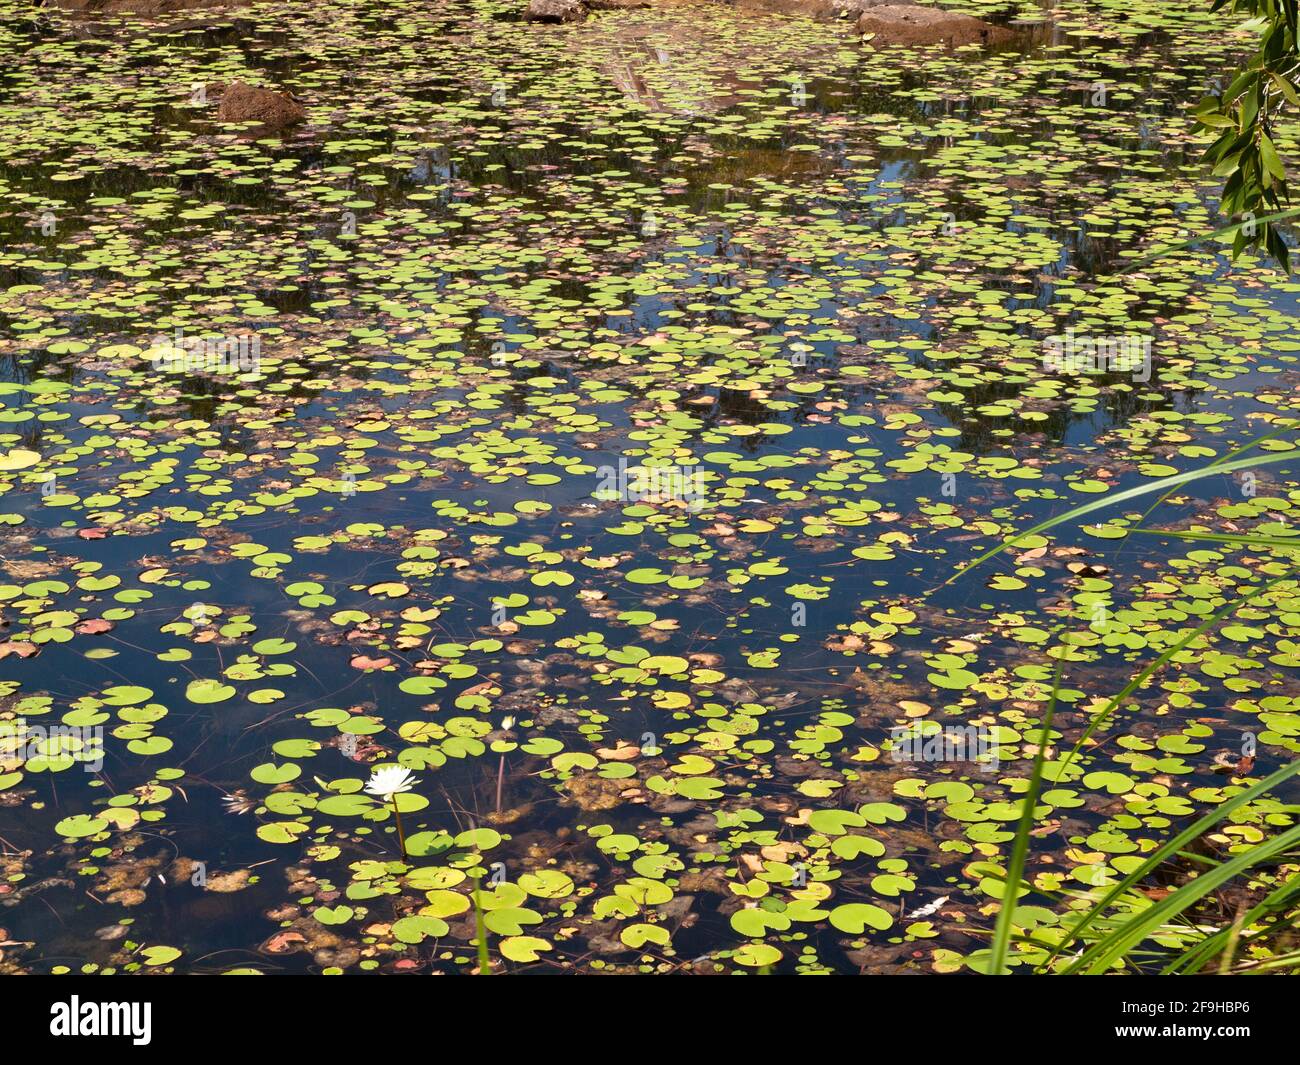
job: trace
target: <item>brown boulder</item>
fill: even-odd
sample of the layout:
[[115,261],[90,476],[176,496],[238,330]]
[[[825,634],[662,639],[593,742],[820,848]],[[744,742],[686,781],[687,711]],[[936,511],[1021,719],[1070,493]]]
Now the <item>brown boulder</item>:
[[307,118],[304,108],[290,94],[250,85],[237,81],[225,87],[221,94],[217,114],[218,121],[233,123],[255,123],[274,129],[281,129],[303,121]]
[[554,23],[564,23],[582,20],[587,16],[587,10],[581,0],[530,0],[524,16],[527,21]]
[[968,15],[909,4],[888,4],[867,9],[858,19],[858,32],[865,36],[870,35],[872,45],[921,45],[944,44],[951,47],[975,43],[991,44],[1004,43],[1014,36],[1013,32]]

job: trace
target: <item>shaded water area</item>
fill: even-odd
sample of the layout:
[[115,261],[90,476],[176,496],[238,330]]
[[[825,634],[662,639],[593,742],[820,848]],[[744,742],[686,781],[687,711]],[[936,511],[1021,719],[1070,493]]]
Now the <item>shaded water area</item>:
[[[1196,4],[961,5],[1020,31],[1004,48],[871,49],[845,23],[745,12],[702,0],[543,28],[501,1],[256,3],[218,15],[90,21],[0,0],[0,971],[470,972],[475,964],[473,886],[479,879],[493,965],[508,971],[721,972],[956,972],[979,969],[1057,660],[1063,673],[1020,927],[1047,937],[1080,892],[1114,881],[1163,838],[1300,750],[1299,593],[1286,579],[1173,657],[1067,765],[1066,752],[1134,672],[1265,577],[1285,577],[1288,554],[1160,537],[1160,528],[1285,533],[1300,496],[1292,433],[1262,445],[1284,460],[1145,497],[1055,528],[949,580],[1004,538],[1067,509],[1222,457],[1295,415],[1297,284],[1247,257],[1232,266],[1213,243],[1123,272],[1151,249],[1215,229],[1217,183],[1203,172],[1186,107],[1234,66],[1250,39]],[[283,134],[218,125],[209,88],[237,79],[293,91],[309,119]],[[1220,855],[1294,822],[1295,789],[1243,806],[1203,847]],[[1138,364],[1066,365],[1045,355],[1066,331],[1142,353]],[[411,857],[402,863],[392,808],[362,791],[374,764],[413,769],[416,785],[397,799]],[[982,759],[935,755],[904,732],[969,727]],[[178,338],[203,337],[227,370],[184,362]],[[1211,922],[1241,903],[1229,892],[1206,910]]]

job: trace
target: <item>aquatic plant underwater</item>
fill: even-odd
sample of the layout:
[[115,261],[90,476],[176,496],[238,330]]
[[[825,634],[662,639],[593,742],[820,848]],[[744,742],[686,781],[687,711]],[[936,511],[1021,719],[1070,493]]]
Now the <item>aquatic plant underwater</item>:
[[[523,21],[517,0],[342,0],[327,9],[281,0],[159,14],[78,12],[0,2],[0,973],[1261,973],[1294,971],[1300,961],[1300,595],[1293,516],[1300,506],[1300,368],[1284,165],[1300,157],[1288,2],[1209,12],[1202,2],[944,3],[1010,30],[996,41],[936,47],[861,40],[851,23],[689,0],[551,25]],[[1279,34],[1259,52],[1258,11]]]

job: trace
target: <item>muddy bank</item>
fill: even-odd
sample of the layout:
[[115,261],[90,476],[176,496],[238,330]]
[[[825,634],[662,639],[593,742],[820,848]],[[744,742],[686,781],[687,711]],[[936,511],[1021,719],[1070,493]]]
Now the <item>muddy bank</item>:
[[1015,31],[994,25],[969,15],[914,5],[881,5],[865,10],[858,18],[857,30],[874,45],[923,45],[944,44],[951,47],[973,44],[1003,44],[1015,38]]
[[116,15],[130,15],[144,17],[154,17],[176,13],[208,11],[217,12],[241,6],[241,0],[47,0],[47,7],[71,14],[88,17]]
[[769,14],[801,15],[821,20],[838,19],[854,19],[870,8],[880,6],[889,0],[735,0],[727,6],[732,6],[738,11]]
[[965,14],[922,5],[893,3],[888,0],[736,0],[735,7],[739,10],[763,14],[801,15],[820,20],[851,20],[860,34],[871,39],[872,45],[925,45],[942,44],[952,47],[975,43],[992,44],[1006,43],[1015,37],[1014,31]]
[[[892,3],[887,0],[719,0],[717,6],[755,15],[784,15],[803,16],[822,21],[839,20],[851,25],[874,46],[903,45],[945,45],[949,48],[971,44],[1003,44],[1015,39],[1015,31],[966,14],[921,5]],[[619,10],[657,6],[649,0],[530,0],[523,14],[525,21],[557,24],[578,22],[585,19],[591,11]]]

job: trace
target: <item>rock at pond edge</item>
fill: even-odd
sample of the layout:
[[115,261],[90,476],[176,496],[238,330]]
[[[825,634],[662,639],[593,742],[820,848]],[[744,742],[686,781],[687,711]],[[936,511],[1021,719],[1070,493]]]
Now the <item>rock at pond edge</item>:
[[582,20],[587,16],[587,10],[581,0],[530,0],[524,16],[527,21],[554,23],[564,23]]
[[300,103],[287,93],[250,85],[236,80],[221,91],[217,114],[217,119],[222,122],[239,123],[253,122],[275,129],[280,129],[305,121],[306,112]]
[[871,45],[918,45],[945,44],[951,47],[974,43],[991,44],[1003,43],[1015,37],[1012,30],[996,26],[969,15],[910,4],[886,4],[865,10],[859,17],[857,27],[860,34],[872,36]]

